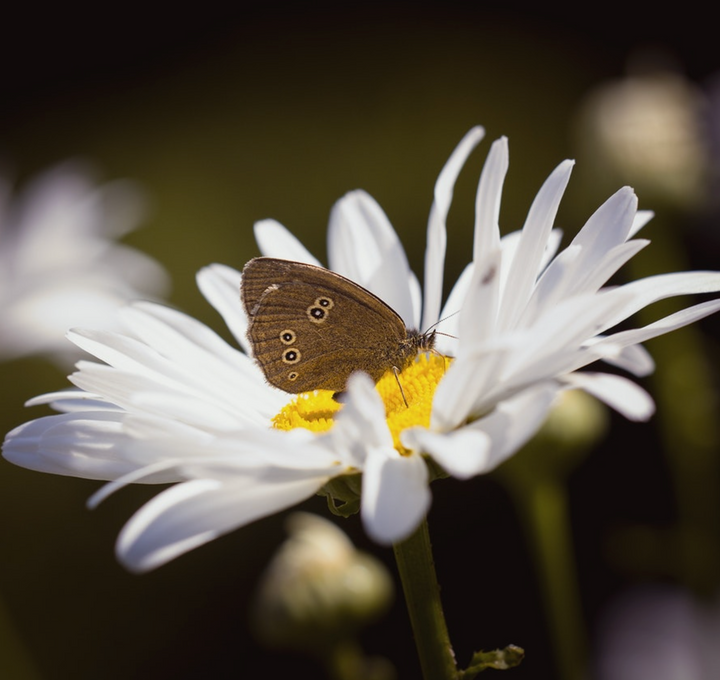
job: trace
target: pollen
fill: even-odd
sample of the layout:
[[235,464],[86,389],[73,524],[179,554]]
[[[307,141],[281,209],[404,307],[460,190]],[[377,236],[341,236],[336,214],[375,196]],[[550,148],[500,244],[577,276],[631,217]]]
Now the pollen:
[[[435,391],[449,364],[448,358],[436,353],[422,354],[397,375],[391,370],[386,372],[376,384],[376,388],[384,403],[387,424],[392,434],[395,447],[401,454],[408,453],[399,440],[403,430],[415,426],[429,427],[432,403]],[[301,427],[317,433],[328,432],[333,425],[335,417],[342,408],[342,404],[333,398],[333,392],[328,390],[317,390],[299,394],[280,411],[273,419],[273,428],[287,430]]]

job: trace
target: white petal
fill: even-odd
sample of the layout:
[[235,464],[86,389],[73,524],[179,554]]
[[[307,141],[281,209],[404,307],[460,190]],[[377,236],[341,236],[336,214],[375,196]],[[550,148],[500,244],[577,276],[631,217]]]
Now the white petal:
[[611,249],[623,243],[627,240],[637,212],[637,198],[630,187],[624,187],[604,202],[596,212],[592,215],[573,240],[571,245],[580,245],[589,258],[602,256]]
[[635,216],[633,223],[628,235],[628,238],[632,238],[634,236],[652,219],[654,215],[654,211],[644,210],[639,210]]
[[635,383],[622,376],[608,374],[583,372],[570,374],[561,378],[565,383],[573,387],[580,388],[602,401],[629,419],[635,421],[644,421],[649,419],[653,414],[655,410],[654,402],[647,392]]
[[450,356],[456,356],[458,347],[460,312],[463,306],[470,284],[474,269],[474,264],[470,263],[465,268],[451,290],[443,309],[440,319],[436,328],[439,333],[436,339],[436,348],[440,353]]
[[[137,468],[143,457],[141,443],[133,446],[124,434],[122,421],[123,415],[119,413],[97,412],[84,412],[49,416],[28,422],[7,433],[3,448],[3,456],[12,463],[32,470],[96,480],[111,480],[129,473]],[[174,475],[169,478],[153,481],[175,481],[178,477]]]
[[176,311],[165,307],[140,304],[124,310],[123,317],[133,332],[141,337],[143,341],[117,334],[85,331],[69,334],[74,342],[114,367],[116,372],[88,362],[78,362],[79,371],[71,376],[71,380],[79,387],[101,395],[119,405],[133,410],[133,403],[127,396],[133,392],[166,393],[184,395],[191,400],[207,401],[207,408],[217,409],[219,415],[226,414],[242,423],[248,414],[254,421],[258,415],[267,421],[287,399],[285,394],[266,385],[260,370],[250,358],[231,347],[206,326]]
[[503,184],[508,168],[509,162],[508,143],[506,137],[501,137],[492,144],[483,168],[476,193],[475,210],[475,221],[473,251],[473,261],[482,261],[487,255],[500,247],[500,239],[499,218]]
[[[501,273],[501,291],[505,290],[508,277],[520,243],[522,231],[516,231],[507,234],[502,237],[500,242],[503,253]],[[561,243],[563,234],[561,229],[553,228],[550,233],[543,254],[540,264],[540,270],[544,271],[553,260]]]
[[472,277],[459,315],[458,326],[460,352],[470,352],[481,346],[495,333],[497,320],[500,284],[500,269],[501,251],[497,250],[486,254],[482,261],[476,261]]
[[578,270],[584,270],[584,274],[573,285],[575,293],[582,292],[594,292],[600,289],[621,267],[650,243],[648,240],[636,239],[618,245],[611,249],[602,257],[592,264],[588,264],[584,258],[579,261]]
[[621,297],[626,301],[621,307],[608,317],[603,327],[598,331],[601,332],[616,325],[641,309],[659,300],[674,296],[720,292],[720,272],[704,271],[693,272],[679,272],[652,276],[631,282],[610,291],[606,294]]
[[535,323],[542,314],[551,309],[561,301],[576,294],[574,283],[582,250],[580,246],[569,246],[555,257],[539,278],[528,304],[522,316],[518,321],[518,327],[527,327]]
[[655,363],[648,351],[641,345],[631,345],[621,348],[617,355],[603,357],[605,362],[623,369],[639,377],[650,375],[655,370]]
[[379,543],[388,545],[405,539],[415,530],[429,509],[431,498],[428,482],[427,466],[420,455],[400,456],[393,450],[376,450],[368,455],[363,476],[363,485],[361,503],[361,512],[363,524],[369,536]]
[[25,406],[29,407],[37,405],[50,404],[55,411],[63,412],[92,411],[99,411],[103,410],[116,411],[121,410],[115,405],[106,401],[97,395],[88,392],[84,390],[70,388],[72,389],[62,390],[37,396],[26,401]]
[[673,331],[690,324],[720,310],[720,300],[711,300],[679,311],[641,328],[624,331],[606,336],[602,341],[610,344],[627,345],[634,345]]
[[356,372],[348,378],[343,408],[336,418],[335,425],[324,439],[338,454],[347,466],[363,469],[368,450],[375,448],[393,448],[393,441],[385,417],[385,407],[369,376],[361,372]]
[[411,273],[405,252],[397,235],[379,204],[366,192],[358,190],[347,194],[335,204],[331,212],[328,236],[328,258],[331,269],[360,284],[382,299],[402,317],[408,327],[417,328],[420,322],[415,315],[410,287]]
[[509,357],[503,376],[503,381],[524,382],[533,382],[572,370],[570,367],[563,371],[563,366],[568,366],[574,351],[588,339],[594,337],[602,326],[603,320],[613,313],[625,303],[625,299],[606,293],[593,295],[585,294],[564,300],[538,319],[537,323],[517,336],[518,347]]
[[532,204],[525,223],[504,291],[499,326],[504,329],[512,328],[523,311],[529,299],[537,278],[540,273],[547,245],[560,202],[570,177],[573,165],[573,161],[564,161],[551,174],[543,184]]
[[200,479],[176,485],[158,495],[138,511],[125,526],[118,537],[116,552],[119,560],[130,570],[140,572],[155,568],[184,553],[236,528],[289,507],[312,495],[326,482],[328,478],[260,478],[246,477],[232,483],[222,483],[209,479]]
[[447,433],[436,433],[420,428],[412,428],[402,433],[402,441],[404,445],[412,450],[430,454],[441,467],[452,476],[461,479],[465,479],[484,472],[488,471],[489,454],[491,443],[489,436],[484,432],[477,429],[467,427]]
[[543,271],[555,256],[562,241],[563,233],[561,229],[557,228],[553,228],[550,233],[541,262],[541,268]]
[[240,297],[241,274],[236,270],[221,264],[213,264],[200,270],[196,276],[197,284],[207,301],[219,312],[235,339],[241,346],[247,355],[251,355],[251,347],[247,337],[248,321]]
[[231,346],[214,331],[203,323],[188,315],[166,306],[140,302],[121,310],[121,317],[136,337],[153,347],[162,347],[163,354],[180,362],[185,362],[192,353],[197,356],[208,355],[216,358],[216,364],[236,365],[240,370],[255,373],[247,370],[254,364],[249,357]]
[[569,246],[552,261],[538,282],[523,319],[524,325],[528,325],[547,309],[565,299],[583,293],[594,293],[626,262],[646,245],[647,241],[625,242],[636,210],[637,200],[631,190],[627,188],[618,192],[605,202],[588,221]]
[[484,128],[474,126],[463,138],[453,152],[443,168],[435,184],[434,200],[429,214],[425,263],[424,305],[422,317],[422,328],[429,328],[438,321],[442,295],[444,263],[446,248],[446,219],[449,211],[456,179],[469,154],[484,136]]
[[555,383],[545,383],[526,390],[511,398],[501,402],[488,416],[468,426],[472,429],[479,429],[489,436],[492,443],[485,471],[492,470],[523,446],[541,427],[553,406],[556,397],[561,388]]
[[450,431],[468,419],[481,414],[476,409],[498,376],[504,369],[507,359],[512,356],[510,345],[497,349],[489,349],[468,354],[460,354],[450,366],[439,384],[435,395],[431,417],[431,430],[441,432]]
[[274,219],[265,219],[255,223],[254,228],[255,237],[262,255],[322,266],[319,262],[289,230]]

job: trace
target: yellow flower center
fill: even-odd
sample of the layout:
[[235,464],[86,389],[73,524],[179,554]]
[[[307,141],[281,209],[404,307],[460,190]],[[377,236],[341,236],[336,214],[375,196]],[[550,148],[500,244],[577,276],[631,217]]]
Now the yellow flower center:
[[[402,455],[407,452],[400,442],[400,433],[407,428],[418,425],[428,427],[430,422],[431,407],[435,391],[449,364],[449,359],[441,355],[430,353],[421,355],[397,376],[392,370],[387,371],[377,383],[376,388],[384,403],[387,423],[393,437],[395,447]],[[283,430],[288,430],[300,427],[319,433],[326,432],[333,426],[335,416],[343,406],[333,399],[333,392],[326,390],[317,390],[296,395],[273,419],[273,427]]]

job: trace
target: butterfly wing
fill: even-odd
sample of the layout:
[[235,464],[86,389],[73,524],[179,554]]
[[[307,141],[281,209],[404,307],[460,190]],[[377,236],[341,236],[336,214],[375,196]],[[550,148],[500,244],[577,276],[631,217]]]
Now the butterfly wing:
[[244,267],[241,290],[243,303],[249,319],[248,335],[255,357],[270,383],[288,392],[295,393],[316,389],[343,390],[347,379],[354,370],[367,371],[375,381],[397,361],[407,334],[404,323],[397,313],[376,296],[348,279],[326,269],[307,264],[270,258],[255,258]]

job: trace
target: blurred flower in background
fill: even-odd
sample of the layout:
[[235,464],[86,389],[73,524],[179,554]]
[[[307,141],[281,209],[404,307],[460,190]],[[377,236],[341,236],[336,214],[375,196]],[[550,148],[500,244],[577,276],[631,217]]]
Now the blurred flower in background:
[[145,254],[115,242],[137,227],[143,216],[143,200],[137,188],[128,182],[118,181],[99,186],[95,185],[87,168],[77,163],[65,163],[46,172],[32,181],[18,197],[12,198],[10,181],[0,176],[0,343],[0,359],[7,360],[31,354],[45,354],[64,366],[79,355],[78,349],[64,337],[71,327],[115,328],[117,324],[117,309],[131,299],[162,296],[169,288],[168,278],[162,267]]
[[630,64],[628,77],[606,83],[589,92],[580,108],[578,119],[578,139],[581,155],[594,160],[597,177],[613,183],[618,181],[630,184],[648,200],[658,206],[658,201],[684,208],[694,206],[705,197],[709,162],[703,120],[707,107],[706,97],[701,89],[668,64],[663,56],[642,54]]
[[617,599],[607,610],[599,628],[597,671],[597,680],[714,680],[720,676],[720,609],[717,602],[703,602],[693,598],[688,591],[669,587],[647,586],[629,592]]
[[257,593],[253,615],[253,624],[257,635],[270,647],[293,650],[306,654],[315,654],[332,667],[355,668],[353,674],[339,669],[330,672],[332,677],[389,678],[395,675],[388,663],[381,659],[365,659],[354,640],[360,630],[386,612],[393,598],[393,584],[388,571],[381,562],[371,555],[357,550],[347,536],[330,521],[309,513],[293,513],[287,518],[288,538],[280,547],[265,573]]

